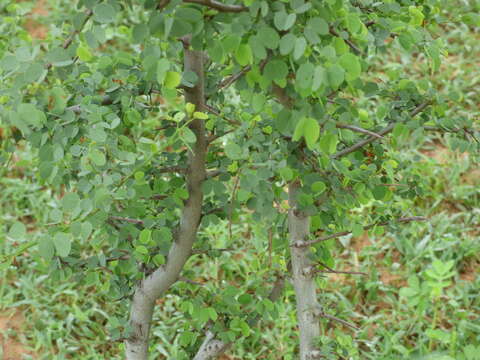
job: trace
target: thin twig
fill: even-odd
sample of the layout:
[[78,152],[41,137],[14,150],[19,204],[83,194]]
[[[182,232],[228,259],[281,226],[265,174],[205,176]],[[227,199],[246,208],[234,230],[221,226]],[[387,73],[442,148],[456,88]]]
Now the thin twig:
[[344,274],[361,275],[368,276],[368,274],[364,272],[347,271],[343,271],[335,270],[329,267],[325,264],[321,262],[318,262],[319,265],[328,270],[326,271],[320,271],[323,272],[340,274]]
[[242,5],[230,5],[224,4],[215,0],[183,0],[183,2],[188,3],[193,3],[209,7],[213,9],[217,10],[221,12],[233,12],[237,13],[239,12],[248,11],[248,8]]
[[219,89],[226,88],[227,88],[240,78],[246,73],[252,69],[251,65],[248,65],[244,67],[239,72],[228,77],[221,81],[219,85],[218,86]]
[[[93,11],[89,8],[85,13],[86,16],[78,29],[73,31],[70,35],[64,42],[62,46],[63,49],[68,49],[76,35],[78,35],[83,29],[83,28],[87,22],[91,17],[93,15]],[[47,65],[46,63],[46,69],[49,70],[53,65],[52,63],[48,63]]]
[[[353,152],[374,141],[379,138],[372,136],[364,140],[360,141],[353,145],[343,150],[342,150],[331,156],[332,159],[337,159]],[[431,104],[431,100],[418,105],[411,113],[410,111],[409,117],[413,117],[421,112]],[[392,123],[386,127],[377,133],[377,134],[382,136],[387,134],[391,132],[395,127],[396,123]]]
[[185,173],[185,172],[187,169],[183,167],[177,166],[173,166],[169,167],[165,167],[161,168],[155,170],[155,172],[160,173],[173,173],[171,172],[178,173]]
[[129,223],[143,225],[144,223],[144,221],[142,220],[130,218],[117,216],[112,216],[108,217],[112,220],[115,220]]
[[228,122],[233,126],[239,126],[242,124],[238,121],[233,119],[228,118],[224,116],[217,110],[209,105],[205,104],[203,104],[203,108],[209,112],[217,116],[222,118]]
[[209,178],[213,178],[218,176],[224,173],[222,170],[218,170],[219,169],[215,170],[208,170],[206,174],[206,177]]
[[[309,241],[298,241],[291,245],[295,247],[302,247],[311,246],[315,244],[335,238],[337,238],[348,235],[352,233],[352,231],[344,231],[322,237]],[[403,217],[396,220],[394,222],[406,223],[414,221],[426,221],[427,219],[426,217],[418,216],[414,216],[410,217]],[[368,230],[376,226],[383,226],[391,224],[391,222],[384,222],[380,223],[376,223],[368,225],[363,227],[364,230]]]
[[205,284],[191,280],[185,277],[179,277],[179,279],[180,281],[195,285],[201,286],[205,286],[203,285]]
[[[342,38],[345,42],[352,50],[356,55],[362,55],[363,53],[351,40]],[[329,31],[331,35],[341,38],[337,31],[332,27],[330,27]]]
[[336,127],[339,128],[347,129],[352,130],[352,131],[361,133],[376,137],[380,139],[383,139],[383,136],[371,131],[354,125],[342,124],[336,124]]
[[336,321],[346,326],[358,331],[359,329],[359,328],[352,324],[346,321],[336,317],[322,312],[322,313],[318,315],[320,317],[335,321]]
[[198,249],[192,250],[192,254],[207,254],[210,252],[217,252],[215,251],[222,252],[226,252],[235,251],[235,249],[233,248],[211,248],[213,249],[204,250],[200,250]]
[[235,131],[235,129],[231,129],[227,131],[226,130],[223,134],[213,135],[209,136],[207,140],[209,142],[207,143],[212,143],[214,141]]

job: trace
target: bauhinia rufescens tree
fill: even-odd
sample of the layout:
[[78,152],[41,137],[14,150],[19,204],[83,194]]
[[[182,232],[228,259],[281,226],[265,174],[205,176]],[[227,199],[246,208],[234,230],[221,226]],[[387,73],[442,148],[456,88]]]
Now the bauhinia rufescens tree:
[[[285,281],[291,281],[296,296],[300,360],[331,357],[323,338],[327,324],[356,328],[362,324],[338,316],[322,300],[318,274],[335,272],[334,246],[336,239],[349,234],[359,235],[368,230],[380,236],[386,227],[426,219],[398,204],[397,198],[421,196],[422,180],[401,160],[402,141],[411,136],[420,138],[429,127],[452,132],[451,140],[463,151],[473,145],[467,119],[445,119],[442,99],[427,79],[439,69],[444,44],[433,36],[440,20],[441,0],[411,1],[336,0],[230,1],[201,0],[119,1],[81,0],[71,6],[44,42],[21,36],[0,48],[2,121],[38,151],[39,180],[57,189],[60,206],[45,215],[45,235],[32,243],[51,268],[51,275],[63,281],[72,279],[93,285],[124,304],[125,317],[113,320],[111,336],[124,342],[126,359],[146,359],[155,345],[149,338],[156,302],[170,290],[184,297],[178,308],[192,321],[181,336],[182,347],[174,357],[178,359],[214,359],[234,344],[235,339],[252,334],[262,316],[275,313],[274,301],[282,298]],[[200,289],[189,277],[189,259],[195,256],[206,261],[219,252],[201,230],[226,219],[229,229],[245,215],[267,227],[271,242],[260,245],[274,261],[270,268],[260,268],[248,284],[254,295],[234,287],[208,284]],[[399,66],[385,70],[384,59],[394,52],[416,57],[425,69],[425,77],[414,81]],[[6,10],[4,30],[14,32],[19,13],[13,4]],[[357,209],[370,208],[367,215]]]

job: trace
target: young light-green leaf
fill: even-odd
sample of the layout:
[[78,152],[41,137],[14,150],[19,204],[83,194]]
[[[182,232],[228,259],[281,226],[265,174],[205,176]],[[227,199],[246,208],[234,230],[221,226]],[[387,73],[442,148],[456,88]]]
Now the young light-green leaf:
[[168,71],[166,74],[164,82],[164,86],[169,89],[174,89],[179,85],[181,81],[181,77],[180,73],[173,71]]
[[150,242],[151,238],[151,230],[147,229],[143,229],[140,233],[139,240],[141,243],[145,244],[149,242]]
[[252,55],[252,51],[249,45],[247,44],[240,44],[235,53],[235,58],[237,61],[241,66],[245,66],[248,64],[252,63],[253,59]]

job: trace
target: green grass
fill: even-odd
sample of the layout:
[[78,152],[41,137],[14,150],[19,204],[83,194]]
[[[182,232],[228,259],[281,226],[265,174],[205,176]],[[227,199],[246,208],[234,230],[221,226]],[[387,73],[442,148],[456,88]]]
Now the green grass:
[[[355,269],[369,273],[366,277],[345,275],[319,279],[322,299],[337,316],[356,323],[361,329],[355,332],[336,323],[323,322],[324,334],[333,335],[337,330],[350,335],[361,359],[441,359],[441,355],[461,360],[480,359],[480,271],[480,171],[478,154],[464,154],[449,149],[449,137],[435,132],[426,132],[423,143],[404,143],[409,150],[398,154],[423,179],[425,193],[416,200],[406,200],[400,205],[430,219],[424,223],[413,223],[392,228],[381,237],[342,238],[334,248],[338,269]],[[111,340],[109,329],[114,321],[111,316],[123,316],[129,305],[125,302],[111,302],[100,289],[50,277],[48,267],[33,248],[16,257],[11,267],[0,271],[0,313],[4,314],[13,309],[24,314],[25,321],[20,331],[9,330],[3,335],[21,343],[35,354],[35,359],[122,359],[122,343]],[[206,284],[201,287],[179,283],[159,303],[156,309],[152,333],[153,359],[174,359],[180,346],[178,332],[189,328],[188,320],[178,307],[178,292],[187,285],[193,295],[198,292],[215,293],[229,284],[250,289],[253,274],[268,281],[276,260],[271,265],[269,255],[264,249],[268,239],[267,231],[261,225],[247,226],[248,216],[233,227],[233,241],[229,237],[225,222],[204,230],[202,236],[208,237],[214,247],[229,247],[233,249],[213,259],[199,254],[190,260],[186,276]],[[7,238],[8,229],[16,221],[26,223],[29,237],[25,241],[38,238],[48,221],[48,210],[54,207],[57,199],[49,189],[37,183],[34,157],[27,147],[19,146],[0,182],[0,256],[12,253],[18,245]],[[448,43],[448,55],[443,61],[440,72],[430,77],[438,91],[445,92],[450,99],[446,105],[446,117],[467,119],[479,128],[478,86],[480,79],[478,68],[480,35],[477,27],[452,22],[444,25],[438,34]],[[297,340],[293,289],[287,287],[283,302],[278,305],[278,316],[259,323],[262,331],[238,341],[228,353],[230,359],[294,359]],[[392,57],[384,66],[388,69],[396,66],[392,61],[400,61],[402,69],[408,67],[410,76],[421,77],[428,69],[426,60]],[[434,281],[426,274],[436,260],[445,266],[452,260],[453,265],[439,294],[432,294],[432,289],[441,285],[440,280]],[[468,9],[474,12],[479,10],[475,2],[452,1],[445,11],[453,21]]]

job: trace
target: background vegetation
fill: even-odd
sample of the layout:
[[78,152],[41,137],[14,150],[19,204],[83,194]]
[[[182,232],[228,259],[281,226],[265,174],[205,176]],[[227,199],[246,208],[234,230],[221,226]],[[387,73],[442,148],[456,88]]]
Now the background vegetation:
[[[463,151],[462,144],[451,141],[447,132],[428,131],[414,140],[402,139],[402,154],[422,181],[423,195],[416,200],[404,200],[404,208],[417,208],[417,214],[428,217],[430,221],[399,226],[380,236],[369,234],[353,237],[347,236],[330,244],[337,256],[338,268],[366,272],[369,276],[327,275],[322,282],[322,297],[337,308],[337,313],[346,315],[361,329],[357,331],[332,324],[326,324],[325,333],[334,335],[345,358],[380,359],[418,358],[480,360],[480,275],[480,168],[477,154]],[[19,253],[12,265],[0,269],[0,333],[4,359],[120,359],[123,346],[113,331],[105,333],[105,326],[115,327],[115,314],[123,316],[127,308],[123,302],[109,302],[96,287],[69,282],[49,276],[49,268],[37,252],[21,248],[32,239],[41,236],[49,222],[50,211],[62,205],[60,196],[38,182],[38,171],[34,153],[23,140],[16,143],[14,151],[7,147],[6,137],[13,136],[5,130],[0,113],[0,139],[2,148],[0,176],[0,256]],[[185,340],[183,334],[191,330],[184,310],[177,307],[176,288],[188,286],[195,292],[204,292],[202,284],[229,290],[228,286],[240,287],[249,294],[249,274],[267,272],[272,260],[265,248],[269,238],[268,228],[258,225],[252,226],[246,216],[233,224],[231,238],[228,223],[221,223],[202,231],[216,243],[211,246],[230,249],[216,255],[206,263],[201,254],[190,259],[186,271],[198,284],[178,283],[158,304],[155,314],[152,342],[157,344],[153,359],[175,359]],[[437,88],[449,96],[443,110],[453,118],[463,117],[479,128],[480,46],[480,3],[476,1],[445,1],[444,15],[446,20],[435,35],[447,43],[448,55],[443,58],[440,72],[431,79]],[[296,344],[294,294],[291,288],[287,287],[284,301],[270,310],[271,321],[262,321],[262,332],[245,335],[223,359],[293,359]],[[14,12],[23,14],[23,36],[39,42],[57,29],[53,25],[69,2],[56,1],[14,2],[0,0],[0,11],[3,18]],[[420,56],[388,57],[377,60],[376,71],[383,74],[385,80],[394,79],[400,69],[408,68],[410,77],[419,78],[429,71],[426,59]],[[129,29],[118,28],[127,40],[130,35]],[[0,35],[1,43],[10,40]],[[325,347],[330,339],[325,337]]]

